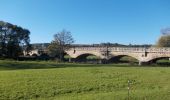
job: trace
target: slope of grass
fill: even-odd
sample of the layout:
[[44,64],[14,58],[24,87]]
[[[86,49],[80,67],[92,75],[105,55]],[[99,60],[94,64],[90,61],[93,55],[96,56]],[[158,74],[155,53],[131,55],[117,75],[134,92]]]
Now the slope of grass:
[[112,99],[119,100],[128,100],[128,80],[130,80],[130,100],[168,100],[170,97],[170,68],[166,67],[140,67],[125,65],[100,65],[78,64],[58,64],[54,62],[27,62],[5,61],[0,61],[0,99],[9,100],[7,99],[18,100],[30,100],[28,99],[37,100],[114,100]]

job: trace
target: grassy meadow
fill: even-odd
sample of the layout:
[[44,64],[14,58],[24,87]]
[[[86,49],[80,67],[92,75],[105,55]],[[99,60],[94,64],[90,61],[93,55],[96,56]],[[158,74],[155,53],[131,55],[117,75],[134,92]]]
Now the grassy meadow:
[[[23,62],[12,61],[0,60],[0,100],[129,100],[169,100],[170,96],[170,67],[165,67],[153,66],[155,67],[147,66],[142,66],[122,64],[72,64],[67,63],[59,64],[55,62],[41,62],[31,61]],[[129,90],[129,97],[128,94],[128,80],[130,81],[129,84],[130,89]]]

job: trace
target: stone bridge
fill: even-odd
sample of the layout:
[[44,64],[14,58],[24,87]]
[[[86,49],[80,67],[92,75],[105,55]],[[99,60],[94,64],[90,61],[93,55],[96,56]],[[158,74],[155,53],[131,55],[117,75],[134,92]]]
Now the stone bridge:
[[170,48],[158,48],[154,47],[146,48],[137,47],[139,48],[133,47],[75,47],[73,48],[69,48],[71,49],[64,51],[72,58],[76,58],[83,55],[88,54],[94,55],[100,58],[101,59],[109,60],[110,59],[114,57],[121,56],[129,56],[134,58],[138,60],[139,61],[139,65],[142,65],[140,64],[145,63],[153,60],[159,58],[163,58],[168,57],[169,59],[170,55]]

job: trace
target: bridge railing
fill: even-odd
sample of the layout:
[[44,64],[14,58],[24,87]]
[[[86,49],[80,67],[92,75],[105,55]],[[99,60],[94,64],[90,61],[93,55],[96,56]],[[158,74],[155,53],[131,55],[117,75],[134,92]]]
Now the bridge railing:
[[78,50],[82,51],[80,50],[95,50],[93,51],[97,50],[95,51],[104,50],[107,48],[105,47],[76,47],[72,49]]
[[72,48],[72,49],[80,51],[88,50],[89,51],[93,50],[94,51],[107,51],[122,52],[166,52],[170,53],[170,48],[159,48],[153,47],[149,48],[135,47],[74,47],[76,48]]
[[140,48],[130,47],[112,47],[108,49],[110,50],[109,51],[122,52],[143,52],[147,49],[144,48]]
[[141,52],[145,51],[145,48],[136,48],[132,47],[134,48],[126,47],[127,48],[121,47],[77,47],[73,49],[81,51],[87,50],[100,51],[108,51],[106,50],[110,51],[121,52],[131,52],[129,51],[137,52]]
[[153,48],[149,48],[148,47],[147,52],[165,52],[170,53],[170,48],[165,48],[167,47],[162,48],[158,48],[152,47]]

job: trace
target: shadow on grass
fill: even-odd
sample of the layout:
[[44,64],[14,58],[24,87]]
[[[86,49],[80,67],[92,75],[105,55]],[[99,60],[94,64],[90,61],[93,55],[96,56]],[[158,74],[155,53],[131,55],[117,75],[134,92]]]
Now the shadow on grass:
[[[13,70],[28,69],[43,69],[56,68],[77,67],[141,67],[137,65],[121,64],[86,64],[70,63],[61,63],[53,62],[37,61],[12,61],[0,60],[0,70]],[[144,67],[161,67],[156,65],[154,66],[141,66]],[[164,67],[166,67],[165,65]]]
[[136,67],[138,66],[134,65],[131,66],[127,64],[86,64],[70,63],[61,63],[53,62],[37,61],[12,61],[0,60],[0,70],[12,70],[27,69],[40,69],[55,68],[59,68],[74,67]]

